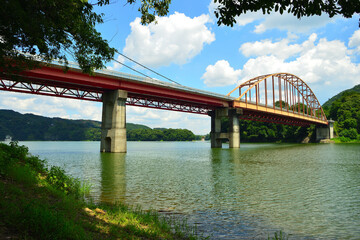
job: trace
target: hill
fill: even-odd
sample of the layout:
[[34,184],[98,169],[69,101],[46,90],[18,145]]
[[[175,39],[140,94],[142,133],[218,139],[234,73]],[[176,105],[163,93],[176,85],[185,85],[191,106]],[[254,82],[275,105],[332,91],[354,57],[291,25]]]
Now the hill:
[[[23,114],[10,110],[0,110],[0,140],[5,139],[6,135],[12,136],[13,140],[24,141],[29,141],[33,140],[42,141],[66,141],[99,140],[101,135],[101,122],[89,120],[73,120],[58,118],[52,118],[40,116],[32,114]],[[148,126],[136,124],[128,123],[126,126],[128,131],[139,129],[150,129]]]
[[[11,136],[13,140],[22,141],[99,141],[101,138],[101,122],[89,120],[73,120],[58,118],[52,118],[40,116],[32,114],[23,114],[10,110],[0,110],[0,141],[5,139],[7,135]],[[144,125],[129,123],[126,124],[127,132],[127,139],[130,141],[191,141],[197,139],[201,139],[201,136],[195,136],[190,130],[184,129],[168,129],[164,128],[152,129]]]
[[328,119],[332,119],[336,121],[334,130],[339,137],[342,142],[352,141],[356,140],[360,140],[360,92],[352,91],[348,91],[343,93],[341,97],[337,99],[332,103],[328,109],[325,109]]
[[322,106],[324,108],[330,108],[332,104],[332,103],[341,98],[344,94],[352,92],[356,92],[360,93],[360,84],[358,85],[357,85],[350,89],[345,90],[334,96],[325,102]]

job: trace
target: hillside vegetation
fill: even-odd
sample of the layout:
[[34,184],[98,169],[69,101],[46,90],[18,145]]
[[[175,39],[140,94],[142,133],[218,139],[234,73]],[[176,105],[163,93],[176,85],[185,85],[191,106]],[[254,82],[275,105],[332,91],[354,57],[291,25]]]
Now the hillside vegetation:
[[335,131],[336,135],[340,137],[340,141],[345,142],[356,139],[360,141],[360,92],[355,92],[351,89],[342,93],[342,96],[334,101],[329,107],[324,108],[327,115],[328,119],[332,119],[336,121],[335,124]]
[[346,90],[345,90],[334,96],[325,102],[322,106],[324,108],[330,108],[334,101],[338,100],[345,94],[352,93],[350,92],[355,92],[360,93],[360,84],[358,85],[357,85],[350,89]]
[[[101,138],[101,122],[89,120],[72,120],[57,118],[51,118],[29,114],[23,114],[10,110],[0,110],[0,140],[4,140],[7,135],[11,136],[13,140],[22,141],[99,141]],[[188,141],[195,140],[196,136],[191,131],[184,129],[152,129],[144,125],[128,123],[126,124],[127,132],[127,139],[130,141]]]

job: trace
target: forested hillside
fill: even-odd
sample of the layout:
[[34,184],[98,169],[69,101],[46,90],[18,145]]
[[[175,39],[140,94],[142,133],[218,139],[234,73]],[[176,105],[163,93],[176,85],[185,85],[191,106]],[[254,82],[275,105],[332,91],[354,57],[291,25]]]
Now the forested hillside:
[[328,119],[332,119],[336,121],[335,124],[335,133],[339,136],[341,141],[347,141],[356,139],[360,140],[360,92],[355,92],[350,89],[350,90],[342,94],[342,96],[333,102],[330,106],[324,109],[327,115]]
[[357,85],[350,89],[343,91],[336,95],[331,98],[322,105],[322,107],[326,109],[326,108],[330,108],[333,102],[334,102],[339,99],[345,94],[347,94],[351,92],[355,92],[360,93],[360,84],[358,85]]
[[[0,140],[4,140],[7,135],[11,136],[13,140],[26,141],[36,140],[37,141],[82,141],[87,140],[92,141],[96,141],[100,140],[101,134],[101,122],[88,120],[72,120],[57,118],[51,118],[39,116],[31,114],[23,114],[10,110],[0,110]],[[136,141],[147,140],[180,140],[194,140],[195,136],[190,130],[170,129],[154,130],[144,125],[128,123],[126,124],[128,139]]]

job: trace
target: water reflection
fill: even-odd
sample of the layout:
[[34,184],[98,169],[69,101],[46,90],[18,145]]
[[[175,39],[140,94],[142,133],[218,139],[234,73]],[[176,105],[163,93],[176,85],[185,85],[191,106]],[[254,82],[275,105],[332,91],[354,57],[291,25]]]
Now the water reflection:
[[124,202],[126,198],[126,154],[124,153],[100,153],[101,167],[101,187],[100,202],[114,203],[116,201],[120,201]]

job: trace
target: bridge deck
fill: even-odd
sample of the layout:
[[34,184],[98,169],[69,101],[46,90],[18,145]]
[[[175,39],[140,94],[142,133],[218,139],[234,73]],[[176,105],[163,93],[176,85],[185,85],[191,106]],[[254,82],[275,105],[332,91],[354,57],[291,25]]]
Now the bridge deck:
[[258,121],[266,121],[287,124],[301,125],[318,124],[327,125],[327,121],[315,117],[300,113],[294,112],[290,112],[280,108],[265,106],[254,102],[248,101],[244,102],[233,97],[202,90],[163,81],[110,70],[101,70],[97,71],[91,76],[82,72],[77,65],[70,64],[68,70],[64,73],[64,66],[54,63],[45,65],[40,68],[25,71],[18,76],[19,78],[14,78],[3,73],[0,82],[0,90],[31,93],[35,94],[74,98],[95,101],[102,101],[102,94],[106,91],[120,89],[128,92],[128,97],[127,104],[131,105],[154,108],[194,113],[205,114],[216,108],[223,107],[233,107],[243,109],[243,116],[240,118]]

